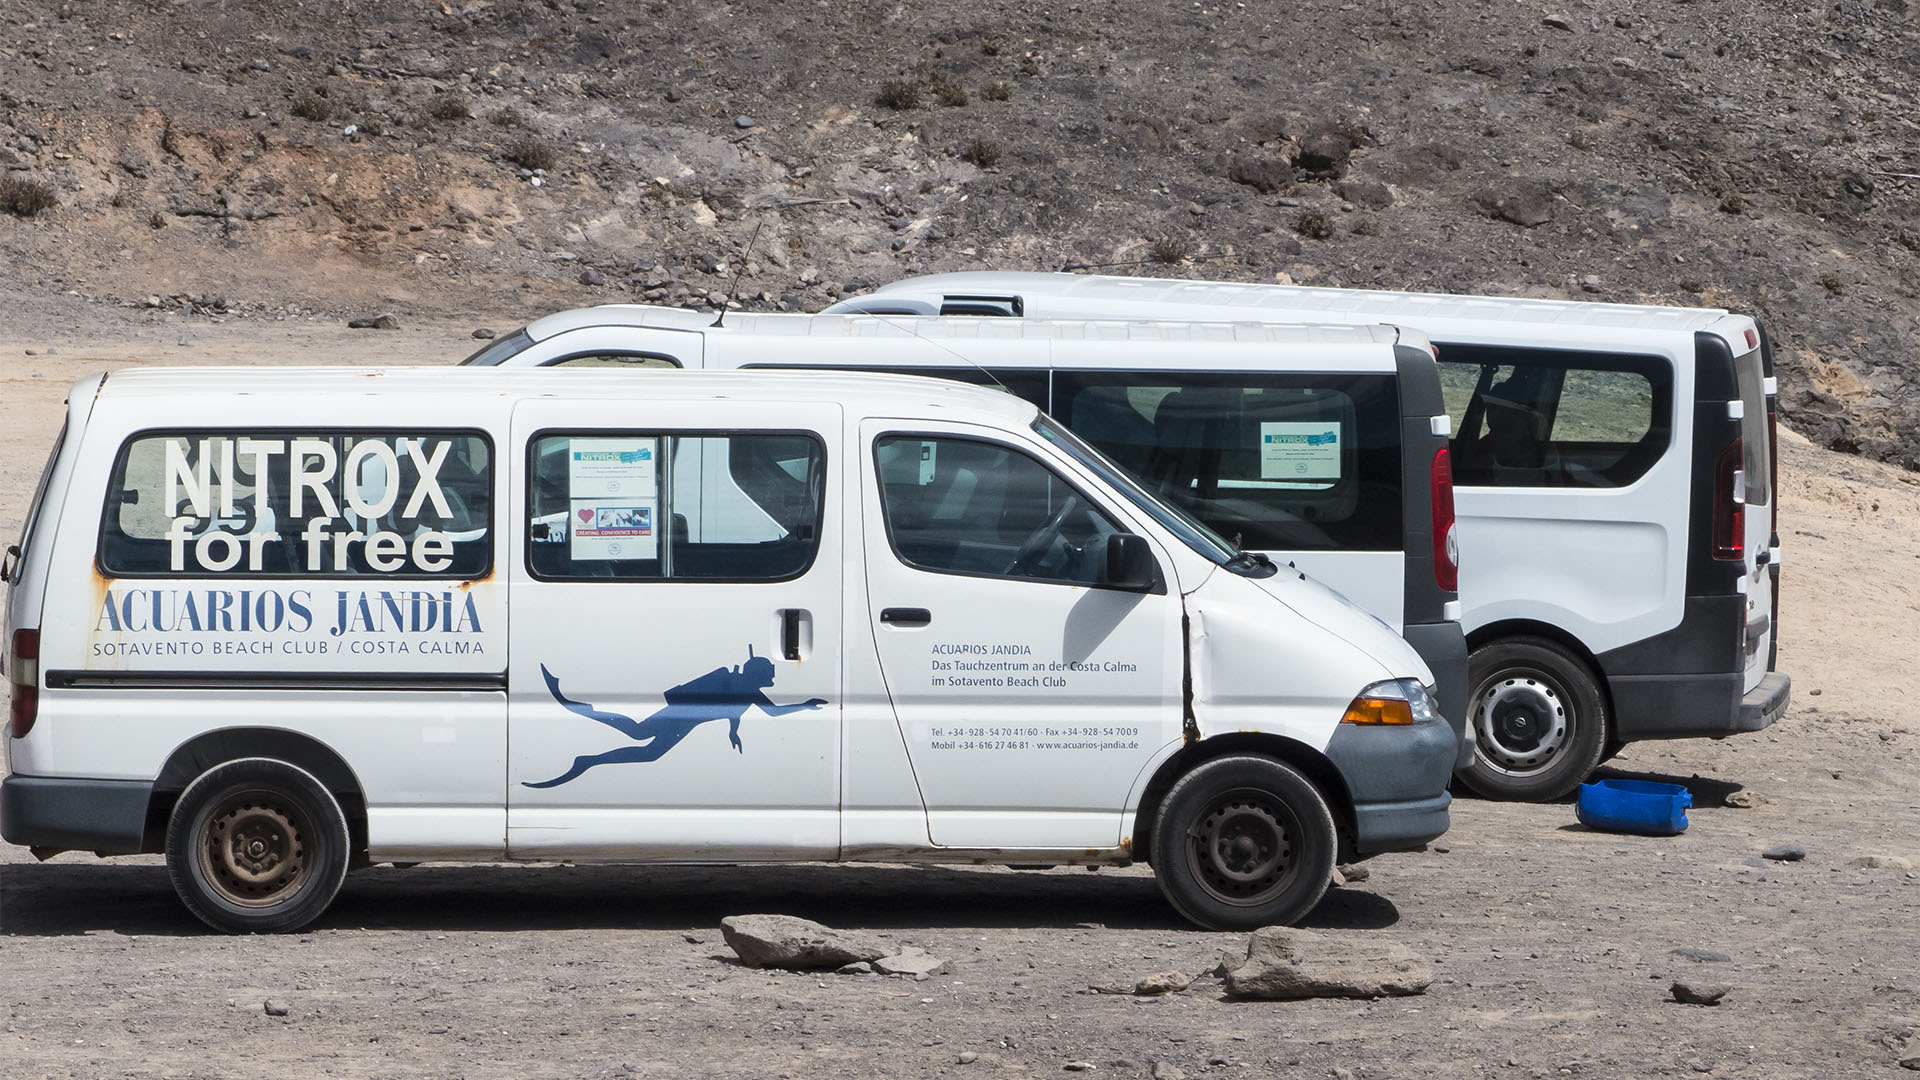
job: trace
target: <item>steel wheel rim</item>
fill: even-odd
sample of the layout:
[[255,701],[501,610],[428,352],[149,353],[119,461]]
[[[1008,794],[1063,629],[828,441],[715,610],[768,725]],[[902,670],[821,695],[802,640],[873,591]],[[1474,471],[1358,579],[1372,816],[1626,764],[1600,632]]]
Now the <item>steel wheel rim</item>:
[[1563,684],[1538,668],[1509,668],[1493,675],[1476,688],[1469,712],[1469,722],[1475,734],[1477,755],[1483,764],[1504,775],[1530,777],[1554,765],[1568,741],[1572,721],[1577,718]]
[[1296,875],[1295,838],[1303,834],[1296,816],[1285,804],[1268,793],[1254,789],[1238,789],[1215,797],[1187,832],[1186,858],[1196,880],[1214,899],[1236,906],[1258,906],[1272,901],[1290,885]]
[[226,903],[245,908],[268,908],[284,904],[303,889],[312,876],[313,867],[309,844],[313,831],[305,811],[284,796],[267,790],[246,790],[226,796],[204,818],[197,847],[199,867],[206,883]]

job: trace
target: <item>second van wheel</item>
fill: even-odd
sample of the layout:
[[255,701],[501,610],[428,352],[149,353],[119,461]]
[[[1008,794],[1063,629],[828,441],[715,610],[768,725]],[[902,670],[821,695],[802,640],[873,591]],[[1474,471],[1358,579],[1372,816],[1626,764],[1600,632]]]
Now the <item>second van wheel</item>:
[[1571,793],[1598,765],[1607,742],[1608,716],[1598,684],[1587,665],[1554,642],[1539,638],[1519,637],[1494,642],[1473,651],[1469,659],[1468,731],[1475,745],[1471,762],[1455,774],[1470,789],[1488,798],[1522,801],[1548,801]]
[[1154,873],[1170,903],[1189,920],[1214,930],[1242,930],[1296,922],[1316,906],[1330,884],[1337,849],[1334,822],[1326,801],[1314,784],[1291,767],[1268,757],[1243,755],[1205,762],[1177,781],[1164,800],[1154,831],[1152,845]]

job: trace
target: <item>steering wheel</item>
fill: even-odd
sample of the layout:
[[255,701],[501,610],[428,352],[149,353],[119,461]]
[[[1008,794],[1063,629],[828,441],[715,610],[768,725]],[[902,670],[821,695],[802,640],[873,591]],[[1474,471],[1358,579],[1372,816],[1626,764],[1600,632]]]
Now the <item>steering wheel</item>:
[[1058,540],[1068,518],[1081,504],[1080,496],[1074,494],[1067,497],[1057,511],[1021,545],[1004,572],[1010,573],[1048,549]]

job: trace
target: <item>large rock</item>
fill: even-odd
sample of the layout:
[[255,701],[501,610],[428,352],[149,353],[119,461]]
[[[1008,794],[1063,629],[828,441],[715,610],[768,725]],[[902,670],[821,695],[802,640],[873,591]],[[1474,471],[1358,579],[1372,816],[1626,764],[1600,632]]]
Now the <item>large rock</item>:
[[1321,934],[1287,927],[1266,927],[1252,934],[1245,960],[1225,974],[1227,993],[1236,997],[1287,1000],[1318,997],[1360,997],[1403,996],[1423,993],[1433,980],[1429,962],[1400,944],[1377,941],[1369,936]]
[[806,970],[837,968],[850,963],[875,961],[894,952],[888,945],[868,935],[834,929],[812,921],[785,915],[755,914],[728,917],[722,920],[722,931],[727,943],[748,966]]

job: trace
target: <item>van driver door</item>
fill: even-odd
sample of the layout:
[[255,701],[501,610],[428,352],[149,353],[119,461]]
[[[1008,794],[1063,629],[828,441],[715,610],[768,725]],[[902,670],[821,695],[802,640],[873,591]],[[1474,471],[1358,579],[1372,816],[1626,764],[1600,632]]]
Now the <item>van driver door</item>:
[[513,858],[688,859],[833,859],[839,854],[841,557],[839,493],[828,484],[828,448],[838,444],[840,411],[837,405],[782,405],[777,424],[742,429],[739,404],[673,402],[662,406],[540,399],[519,404],[512,420],[512,450],[524,463],[514,489],[508,725],[508,855]]
[[1182,669],[1181,602],[1165,552],[1154,549],[1162,583],[1151,592],[1103,587],[1108,536],[1127,530],[1118,516],[1040,457],[996,432],[957,424],[915,424],[870,420],[862,428],[868,617],[886,685],[925,804],[933,844],[961,848],[1110,848],[1123,843],[1125,799],[1156,755],[1181,739]]

